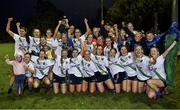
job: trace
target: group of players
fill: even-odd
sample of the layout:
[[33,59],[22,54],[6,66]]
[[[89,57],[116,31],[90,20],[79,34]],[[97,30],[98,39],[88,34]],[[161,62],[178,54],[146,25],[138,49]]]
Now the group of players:
[[94,27],[91,31],[87,19],[84,19],[84,23],[86,28],[86,32],[83,35],[80,30],[74,26],[69,24],[68,18],[60,20],[54,32],[50,29],[47,30],[45,35],[41,34],[40,29],[36,28],[33,29],[32,36],[27,35],[27,28],[20,26],[20,22],[16,23],[18,32],[16,33],[12,32],[10,28],[13,18],[8,18],[6,30],[9,35],[12,36],[15,42],[15,47],[14,60],[10,60],[8,55],[5,56],[7,64],[13,65],[13,74],[9,86],[8,92],[11,92],[14,81],[16,85],[17,94],[21,95],[25,87],[30,91],[37,91],[42,87],[49,90],[52,84],[54,93],[58,94],[60,90],[64,95],[68,89],[70,93],[79,92],[88,92],[92,95],[96,90],[102,93],[107,89],[114,93],[120,93],[121,91],[137,93],[146,93],[149,98],[155,99],[163,94],[164,89],[167,85],[166,80],[166,75],[164,65],[164,63],[166,56],[178,41],[174,41],[168,49],[164,50],[163,42],[164,34],[158,35],[155,34],[151,31],[146,32],[134,30],[133,24],[129,22],[126,26],[123,22],[122,26],[105,24],[103,20],[100,27]]

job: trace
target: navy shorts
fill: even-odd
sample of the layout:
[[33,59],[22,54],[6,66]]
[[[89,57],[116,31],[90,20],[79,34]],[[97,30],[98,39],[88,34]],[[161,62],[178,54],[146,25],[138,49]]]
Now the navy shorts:
[[99,72],[95,72],[96,82],[103,82],[107,80],[108,79],[110,79],[110,75],[109,74],[105,75],[103,75]]
[[[138,82],[142,82],[147,83],[147,80],[142,80],[138,79]],[[148,78],[148,80],[149,80],[149,79]]]
[[97,81],[96,80],[95,74],[94,76],[89,77],[85,77],[82,79],[89,83]]
[[123,83],[121,82],[126,79],[127,75],[126,72],[120,72],[116,74],[115,74],[113,78],[115,84]]
[[69,83],[72,84],[82,84],[83,77],[82,79],[82,77],[78,77],[73,74],[69,74]]
[[127,80],[138,80],[137,77],[138,76],[127,76]]
[[[33,78],[41,81],[46,77],[49,77],[47,76],[49,75],[45,75],[43,78],[39,79],[38,77],[35,77]],[[50,78],[48,78],[48,79],[49,79]]]
[[62,84],[66,83],[66,78],[65,77],[61,77],[53,73],[53,81],[54,83],[58,83]]

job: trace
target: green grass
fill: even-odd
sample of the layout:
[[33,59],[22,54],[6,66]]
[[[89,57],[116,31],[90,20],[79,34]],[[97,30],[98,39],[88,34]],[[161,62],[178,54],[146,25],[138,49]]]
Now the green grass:
[[13,109],[11,108],[21,109],[30,108],[28,109],[37,108],[65,108],[79,108],[86,109],[84,108],[97,109],[103,109],[101,108],[110,109],[119,109],[126,108],[130,109],[139,108],[147,108],[145,109],[151,108],[155,109],[156,108],[160,109],[175,108],[180,108],[180,75],[177,73],[180,73],[180,60],[176,60],[175,62],[176,68],[175,67],[176,75],[177,85],[169,90],[170,93],[162,98],[156,101],[148,99],[146,95],[144,94],[123,93],[114,95],[109,92],[106,91],[105,93],[101,94],[97,92],[92,96],[88,95],[88,93],[72,94],[68,93],[64,95],[60,94],[56,96],[54,95],[52,90],[46,93],[43,89],[38,93],[31,93],[25,92],[24,96],[18,97],[15,94],[15,88],[13,89],[13,93],[9,94],[7,94],[7,89],[10,77],[11,69],[12,67],[6,64],[5,65],[4,56],[8,53],[12,59],[13,58],[14,50],[14,44],[0,44],[0,109],[4,109],[6,108]]

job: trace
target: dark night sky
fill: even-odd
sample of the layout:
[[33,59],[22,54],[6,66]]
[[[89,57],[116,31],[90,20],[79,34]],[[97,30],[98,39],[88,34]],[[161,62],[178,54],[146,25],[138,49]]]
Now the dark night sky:
[[[98,7],[100,7],[100,0],[47,0],[54,4],[57,8],[58,9],[63,11],[65,15],[67,15],[70,20],[72,23],[77,24],[82,18],[86,17],[91,20],[95,18],[97,11]],[[20,22],[25,24],[28,18],[35,15],[35,8],[37,0],[2,0],[0,4],[0,15],[1,13],[0,19],[1,29],[4,29],[6,23],[9,16],[13,16],[16,20],[20,21]],[[104,0],[104,4],[105,8],[109,8],[113,3],[116,0]]]

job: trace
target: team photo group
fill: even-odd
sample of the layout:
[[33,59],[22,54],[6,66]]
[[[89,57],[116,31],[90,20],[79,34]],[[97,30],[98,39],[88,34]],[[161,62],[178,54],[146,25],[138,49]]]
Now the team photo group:
[[[8,89],[8,93],[12,93],[13,86],[16,87],[16,92],[17,96],[26,95],[25,90],[33,94],[35,92],[39,92],[40,89],[44,89],[51,92],[52,90],[56,96],[56,94],[65,94],[68,92],[72,93],[77,92],[86,92],[91,95],[92,95],[96,92],[102,93],[107,90],[113,94],[120,94],[124,92],[132,92],[138,94],[146,94],[149,99],[156,99],[162,97],[165,93],[168,84],[167,82],[166,73],[164,64],[165,64],[166,57],[179,42],[179,34],[177,33],[176,38],[167,49],[164,46],[164,40],[166,35],[171,31],[177,30],[175,24],[172,24],[168,31],[160,34],[156,33],[152,30],[145,32],[142,30],[135,30],[132,22],[124,23],[123,21],[121,25],[111,25],[102,20],[100,26],[91,28],[90,27],[87,19],[85,18],[82,25],[85,29],[84,33],[79,29],[70,23],[65,15],[64,18],[58,21],[51,21],[53,22],[57,22],[55,29],[47,29],[45,33],[41,33],[41,29],[34,27],[31,33],[28,31],[28,27],[24,27],[18,22],[15,24],[12,23],[13,19],[11,16],[7,21],[6,32],[15,40],[14,58],[10,58],[7,53],[5,60],[7,64],[12,65],[11,76]],[[17,26],[17,32],[13,32],[11,29],[12,24]]]

